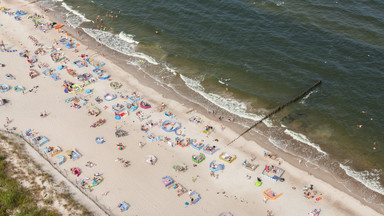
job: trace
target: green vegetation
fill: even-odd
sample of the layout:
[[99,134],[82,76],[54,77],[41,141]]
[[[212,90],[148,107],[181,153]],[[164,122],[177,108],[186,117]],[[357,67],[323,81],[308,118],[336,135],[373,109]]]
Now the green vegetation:
[[32,193],[28,189],[24,188],[18,183],[16,179],[11,178],[13,168],[6,161],[5,155],[0,155],[0,211],[0,215],[17,215],[22,216],[26,215],[31,216],[50,216],[61,215],[57,212],[46,208],[37,207],[37,200],[33,198]]

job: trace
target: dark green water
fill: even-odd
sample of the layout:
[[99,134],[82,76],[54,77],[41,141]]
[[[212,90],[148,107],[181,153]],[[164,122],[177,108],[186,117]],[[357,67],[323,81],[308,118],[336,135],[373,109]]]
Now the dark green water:
[[[304,99],[273,117],[269,124],[279,126],[280,129],[269,135],[274,144],[287,151],[299,154],[314,162],[336,172],[338,168],[374,191],[384,195],[384,135],[384,115],[382,110],[384,103],[384,18],[384,1],[361,1],[353,0],[346,2],[329,1],[325,2],[313,1],[253,1],[241,0],[203,1],[192,0],[188,1],[98,0],[66,0],[62,1],[44,0],[43,4],[60,9],[64,6],[72,11],[67,14],[68,21],[75,27],[83,28],[85,32],[107,46],[127,55],[127,63],[135,65],[159,80],[163,77],[166,83],[179,89],[186,85],[223,109],[250,120],[241,123],[248,125],[281,104],[291,99],[318,80],[322,80],[323,84]],[[91,25],[89,21],[95,21],[98,14],[103,20],[103,25],[107,27],[107,31],[97,30],[97,22]],[[232,78],[227,87],[217,82],[221,78]],[[112,11],[120,17],[112,19],[106,16],[107,11]],[[79,17],[76,13],[82,14],[83,18]],[[327,163],[331,157],[332,164]],[[290,139],[282,139],[288,135]]]

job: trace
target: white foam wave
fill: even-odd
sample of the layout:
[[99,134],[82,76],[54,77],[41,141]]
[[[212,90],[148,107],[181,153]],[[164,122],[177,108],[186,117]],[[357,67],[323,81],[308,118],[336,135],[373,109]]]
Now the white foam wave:
[[245,103],[242,103],[230,98],[224,98],[216,94],[212,93],[206,93],[204,87],[200,84],[201,80],[193,79],[187,77],[182,75],[180,75],[181,78],[189,88],[196,92],[202,96],[206,99],[223,109],[229,112],[237,115],[244,118],[250,119],[256,121],[261,119],[262,117],[255,114],[245,112],[247,108]]
[[167,65],[164,65],[167,71],[171,72],[173,75],[177,75],[176,70],[170,67],[166,64]]
[[339,166],[345,171],[347,175],[351,177],[360,182],[367,187],[372,190],[383,195],[384,195],[384,188],[380,183],[380,175],[382,171],[383,170],[373,169],[371,172],[366,170],[364,171],[359,171],[361,172],[352,169],[351,167],[346,165],[340,164]]
[[327,155],[327,153],[322,150],[321,149],[318,145],[311,142],[305,135],[292,131],[288,129],[286,129],[285,128],[284,133],[290,136],[294,139],[298,141],[306,144],[314,148],[319,152],[325,154],[323,155]]
[[125,41],[129,43],[133,43],[138,44],[139,42],[134,40],[133,38],[134,36],[130,34],[125,34],[124,32],[120,32],[118,36],[119,36],[120,39]]
[[97,29],[83,28],[82,28],[88,35],[94,38],[100,43],[106,46],[123,54],[130,56],[139,58],[144,60],[154,65],[158,65],[159,64],[156,60],[149,56],[139,52],[136,52],[135,49],[138,43],[138,42],[133,39],[133,35],[126,34],[122,32],[120,34],[116,35],[112,33],[105,31],[101,31]]
[[273,122],[271,119],[265,119],[263,122],[266,126],[272,128],[270,127],[274,127]]
[[305,101],[309,98],[311,94],[319,92],[317,91],[319,90],[315,90],[310,92],[306,95],[306,96],[301,99],[299,103],[301,104],[305,104]]
[[77,28],[81,23],[85,22],[89,22],[92,20],[87,19],[84,15],[73,9],[64,2],[63,1],[62,5],[65,9],[69,11],[69,13],[67,15],[67,20],[70,25],[75,28]]

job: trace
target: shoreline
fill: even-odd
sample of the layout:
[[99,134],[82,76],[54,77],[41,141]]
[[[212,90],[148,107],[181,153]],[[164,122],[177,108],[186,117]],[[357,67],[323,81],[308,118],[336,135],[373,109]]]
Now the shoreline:
[[[384,200],[384,195],[377,192],[378,188],[371,188],[366,180],[356,179],[356,177],[348,174],[348,170],[343,168],[344,164],[332,158],[333,163],[328,163],[328,158],[323,157],[322,153],[326,154],[320,147],[313,143],[308,143],[304,140],[293,137],[296,132],[288,130],[294,134],[285,133],[285,128],[280,128],[276,130],[276,126],[266,126],[265,122],[257,128],[256,136],[261,135],[266,138],[261,144],[263,148],[275,151],[279,154],[287,155],[291,158],[290,163],[294,164],[299,160],[303,160],[308,162],[309,166],[305,168],[308,173],[312,171],[314,167],[322,172],[316,176],[326,181],[335,181],[344,182],[346,178],[354,183],[345,184],[341,183],[332,183],[332,185],[347,192],[351,195],[365,203],[365,199],[371,200],[371,197],[367,197],[361,198],[355,195],[357,193],[362,193],[372,192],[380,198],[370,203],[372,206],[380,204],[381,200]],[[237,116],[237,115],[227,111],[218,105],[212,103],[197,92],[186,87],[184,93],[182,90],[167,86],[167,84],[162,82],[143,70],[139,69],[135,66],[127,64],[127,55],[123,54],[118,51],[108,47],[83,31],[82,27],[92,28],[92,24],[84,22],[75,29],[68,25],[67,30],[71,32],[74,37],[78,39],[76,32],[79,31],[85,39],[92,46],[104,49],[97,54],[104,53],[110,59],[114,59],[114,63],[120,67],[130,71],[136,71],[133,76],[138,79],[148,87],[153,85],[157,86],[162,94],[174,100],[178,100],[182,97],[183,104],[189,104],[187,105],[201,108],[198,111],[208,118],[224,125],[230,128],[240,134],[248,128],[239,122],[251,123],[250,119]],[[229,117],[234,117],[239,120],[234,124],[227,121],[217,121],[218,115],[213,116],[206,113],[209,109],[219,110],[219,115],[223,115]],[[276,141],[281,142],[289,141],[291,144],[299,146],[292,148],[284,148],[283,144],[272,143],[267,137],[277,132],[282,138]],[[307,158],[302,151],[295,151],[300,147],[308,149],[308,146],[312,154],[317,154],[318,156],[314,158]],[[174,80],[178,79],[179,83],[181,79],[178,73]],[[325,179],[324,174],[330,174],[331,177]],[[367,190],[360,190],[362,185]],[[378,207],[382,208],[384,213],[384,205]],[[246,140],[253,140],[250,136]],[[300,169],[302,166],[295,166]],[[360,189],[350,189],[351,187]],[[186,97],[192,95],[189,99]],[[193,100],[190,98],[198,98]],[[296,160],[297,157],[301,159]]]
[[[94,54],[104,58],[114,59],[113,62],[121,68],[126,68],[125,71],[136,71],[135,74],[131,74],[136,79],[147,87],[156,86],[156,90],[161,93],[164,98],[176,101],[178,101],[185,106],[192,107],[192,110],[199,113],[212,121],[219,123],[232,130],[237,134],[240,134],[248,128],[240,124],[226,121],[217,121],[217,116],[213,115],[207,114],[207,108],[204,107],[202,103],[198,103],[187,98],[170,87],[156,80],[144,71],[139,71],[135,66],[127,64],[126,61],[127,55],[123,54],[100,43],[94,38],[84,32],[81,26],[74,28],[68,25],[65,29],[70,33],[72,37],[79,41],[87,41],[88,49],[92,50],[91,46],[103,49],[99,53],[93,50]],[[361,202],[361,204],[366,205],[384,214],[384,205],[380,206],[376,203],[372,203],[368,202],[363,198],[356,194],[357,189],[350,189],[344,184],[345,180],[320,165],[315,164],[302,157],[286,151],[276,146],[269,141],[268,137],[264,135],[265,131],[272,129],[263,123],[256,128],[262,133],[252,130],[243,136],[244,139],[248,141],[253,141],[262,148],[277,155],[286,162],[298,169],[305,171],[307,173],[316,177],[353,197]],[[352,182],[353,187],[357,188],[361,186],[361,185],[381,197],[384,203],[384,195],[379,194],[346,174],[342,174]],[[195,97],[198,97],[200,101],[210,104],[209,101],[190,89],[186,90]],[[221,114],[232,116],[234,115],[214,104],[211,106],[216,110],[220,110]],[[52,14],[53,10],[50,10],[49,16],[57,19],[60,18]],[[291,136],[284,134],[285,139],[293,140]],[[241,120],[250,120],[237,116],[235,117]],[[80,37],[76,34],[80,31]],[[242,146],[238,147],[235,147],[241,150]],[[302,160],[302,164],[298,162]],[[101,53],[105,54],[102,57]],[[119,80],[125,78],[121,77]]]
[[[188,111],[193,107],[195,113],[199,113],[200,116],[204,116],[205,119],[210,119],[210,122],[217,120],[211,116],[207,115],[205,109],[199,105],[187,100],[177,98],[177,96],[169,97],[172,93],[168,94],[174,90],[164,87],[159,87],[158,85],[157,89],[150,91],[154,91],[158,93],[162,96],[161,100],[150,98],[151,102],[155,101],[157,102],[152,104],[160,104],[160,101],[171,101],[172,104],[178,104],[180,103],[189,109],[183,108],[183,111],[180,111],[181,114],[185,113],[184,109]],[[274,152],[278,152],[279,157],[284,158],[283,166],[289,166],[297,163],[297,159],[293,156],[278,149],[275,146],[266,144],[268,140],[267,137],[262,136],[258,135],[257,146],[253,146],[245,145],[243,146],[239,143],[230,147],[238,150],[243,148],[248,149],[257,148],[259,153],[254,153],[257,155],[256,160],[260,159],[260,146],[264,149]],[[137,72],[135,68],[131,66],[124,65],[125,67],[124,72],[118,74],[117,73],[111,73],[114,80],[124,81],[128,81],[128,72],[125,71],[130,71],[129,76],[136,78],[135,82],[148,87],[149,88],[157,85],[156,81],[149,77],[149,79],[144,73],[144,76],[141,72]],[[230,134],[233,136],[244,130],[237,126],[232,126],[229,123],[225,122],[227,129],[231,128]],[[104,57],[91,55],[99,59],[110,58],[117,57],[107,53],[112,53],[115,51],[107,50],[110,48],[103,47],[104,50],[106,50]],[[334,180],[330,177],[326,179],[324,173],[318,172],[313,175],[328,182]],[[338,189],[356,197],[353,193],[343,190],[343,185],[336,184],[336,187]],[[302,167],[297,167],[297,169],[307,172],[311,175],[310,168]],[[73,38],[76,38],[76,30],[66,28],[67,32],[72,32]],[[249,143],[251,139],[249,134],[243,138],[245,138],[244,142]],[[86,50],[87,54],[93,49],[88,47]],[[226,137],[222,138],[225,140],[230,140],[232,136]],[[120,61],[120,65],[118,62],[117,65],[121,68],[123,68]],[[144,94],[145,98],[147,98],[149,94]],[[92,41],[94,45],[98,42]],[[217,125],[217,121],[213,124]],[[332,182],[331,185],[335,186]],[[73,61],[76,59],[70,59]],[[134,74],[132,76],[132,70]],[[51,82],[50,80],[45,82]],[[224,149],[228,149],[225,146]],[[117,77],[119,79],[114,79]],[[257,170],[260,171],[261,168]],[[176,103],[173,101],[177,101]]]

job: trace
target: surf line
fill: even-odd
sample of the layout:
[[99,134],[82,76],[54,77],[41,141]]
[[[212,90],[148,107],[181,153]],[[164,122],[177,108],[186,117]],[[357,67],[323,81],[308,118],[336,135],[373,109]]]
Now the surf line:
[[273,115],[279,112],[284,108],[289,105],[295,102],[296,102],[305,96],[315,88],[321,84],[322,82],[321,80],[317,81],[317,82],[297,96],[291,100],[281,105],[272,111],[263,118],[250,127],[226,145],[227,146],[231,145],[233,143],[239,138],[254,128],[265,120],[269,118]]

